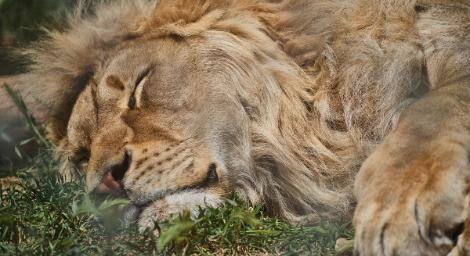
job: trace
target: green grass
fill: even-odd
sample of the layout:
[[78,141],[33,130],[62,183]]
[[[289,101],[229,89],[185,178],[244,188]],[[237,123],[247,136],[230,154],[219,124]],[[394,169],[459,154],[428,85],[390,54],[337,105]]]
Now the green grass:
[[139,233],[134,225],[127,227],[119,221],[116,215],[126,202],[125,200],[107,200],[98,206],[87,197],[84,188],[84,181],[63,182],[58,172],[58,167],[53,157],[51,146],[45,141],[41,131],[27,113],[20,99],[11,92],[35,134],[35,138],[42,147],[38,156],[30,160],[29,167],[17,171],[18,184],[2,189],[0,196],[0,255],[189,255],[238,255],[242,254],[297,255],[349,255],[352,248],[349,244],[335,251],[335,243],[338,238],[352,238],[352,231],[349,223],[333,223],[325,222],[313,227],[304,227],[289,224],[280,220],[265,216],[262,205],[251,207],[236,199],[229,200],[221,207],[202,210],[197,218],[192,218],[185,212],[175,216],[166,222],[158,223],[160,234],[157,238],[152,232]]

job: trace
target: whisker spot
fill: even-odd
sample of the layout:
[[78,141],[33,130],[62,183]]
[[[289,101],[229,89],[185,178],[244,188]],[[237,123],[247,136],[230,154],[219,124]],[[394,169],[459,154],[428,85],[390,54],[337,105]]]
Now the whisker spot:
[[141,161],[140,159],[136,164],[135,168],[137,169],[140,168],[140,167],[143,163],[142,159]]

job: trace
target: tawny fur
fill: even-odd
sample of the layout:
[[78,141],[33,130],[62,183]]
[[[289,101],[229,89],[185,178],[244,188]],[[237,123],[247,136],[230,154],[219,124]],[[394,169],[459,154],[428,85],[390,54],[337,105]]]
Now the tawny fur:
[[[238,173],[237,191],[250,202],[266,202],[275,214],[294,221],[303,214],[314,214],[330,216],[334,213],[350,214],[354,200],[352,194],[353,179],[362,162],[371,151],[394,127],[403,109],[413,102],[432,85],[439,84],[440,70],[425,70],[426,57],[432,54],[431,46],[434,35],[427,28],[431,26],[438,26],[430,11],[421,17],[415,10],[416,1],[316,0],[279,1],[233,0],[162,0],[154,14],[155,1],[137,0],[98,4],[93,14],[83,14],[82,8],[71,18],[67,32],[49,32],[48,38],[28,53],[35,62],[27,79],[40,99],[46,99],[52,111],[52,136],[56,142],[66,137],[65,130],[73,103],[89,80],[111,52],[122,44],[140,38],[155,38],[174,35],[182,37],[213,36],[212,31],[226,31],[247,48],[226,49],[237,54],[232,75],[234,80],[250,79],[252,66],[262,64],[264,71],[272,75],[273,80],[250,87],[240,87],[238,100],[250,116],[250,128],[252,140],[252,169]],[[278,65],[280,59],[290,63],[296,63],[295,67]],[[275,54],[273,49],[282,49],[282,54]],[[449,48],[452,53],[459,49]]]

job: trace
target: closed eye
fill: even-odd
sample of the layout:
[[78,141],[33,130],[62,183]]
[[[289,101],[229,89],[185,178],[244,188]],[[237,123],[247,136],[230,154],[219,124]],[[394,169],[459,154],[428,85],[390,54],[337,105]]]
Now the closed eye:
[[134,109],[140,105],[139,103],[142,96],[143,87],[146,82],[148,77],[153,69],[153,65],[150,65],[139,74],[136,80],[135,84],[134,89],[130,98],[128,104],[129,109]]
[[87,169],[89,160],[89,154],[87,150],[83,149],[79,149],[76,153],[72,160],[75,166],[81,173],[85,173]]

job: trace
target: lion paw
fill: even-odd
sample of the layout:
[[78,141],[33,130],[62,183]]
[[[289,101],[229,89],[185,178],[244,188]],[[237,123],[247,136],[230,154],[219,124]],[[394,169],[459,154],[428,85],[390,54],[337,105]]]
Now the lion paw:
[[463,222],[454,223],[449,220],[448,225],[444,226],[437,225],[433,226],[423,207],[419,206],[418,200],[405,203],[399,203],[386,206],[375,203],[369,205],[356,212],[356,242],[355,240],[356,255],[441,255],[445,255],[456,245],[458,236],[463,231]]
[[355,248],[355,255],[367,256],[372,255],[446,255],[456,246],[459,235],[462,233],[468,205],[467,190],[467,184],[468,168],[467,164],[459,165],[459,161],[442,163],[435,155],[430,158],[422,155],[419,159],[414,159],[408,164],[398,163],[399,159],[392,160],[388,159],[384,160],[384,156],[390,158],[390,154],[384,154],[380,152],[371,156],[363,165],[356,181],[356,192],[359,200],[354,219],[356,229]]

